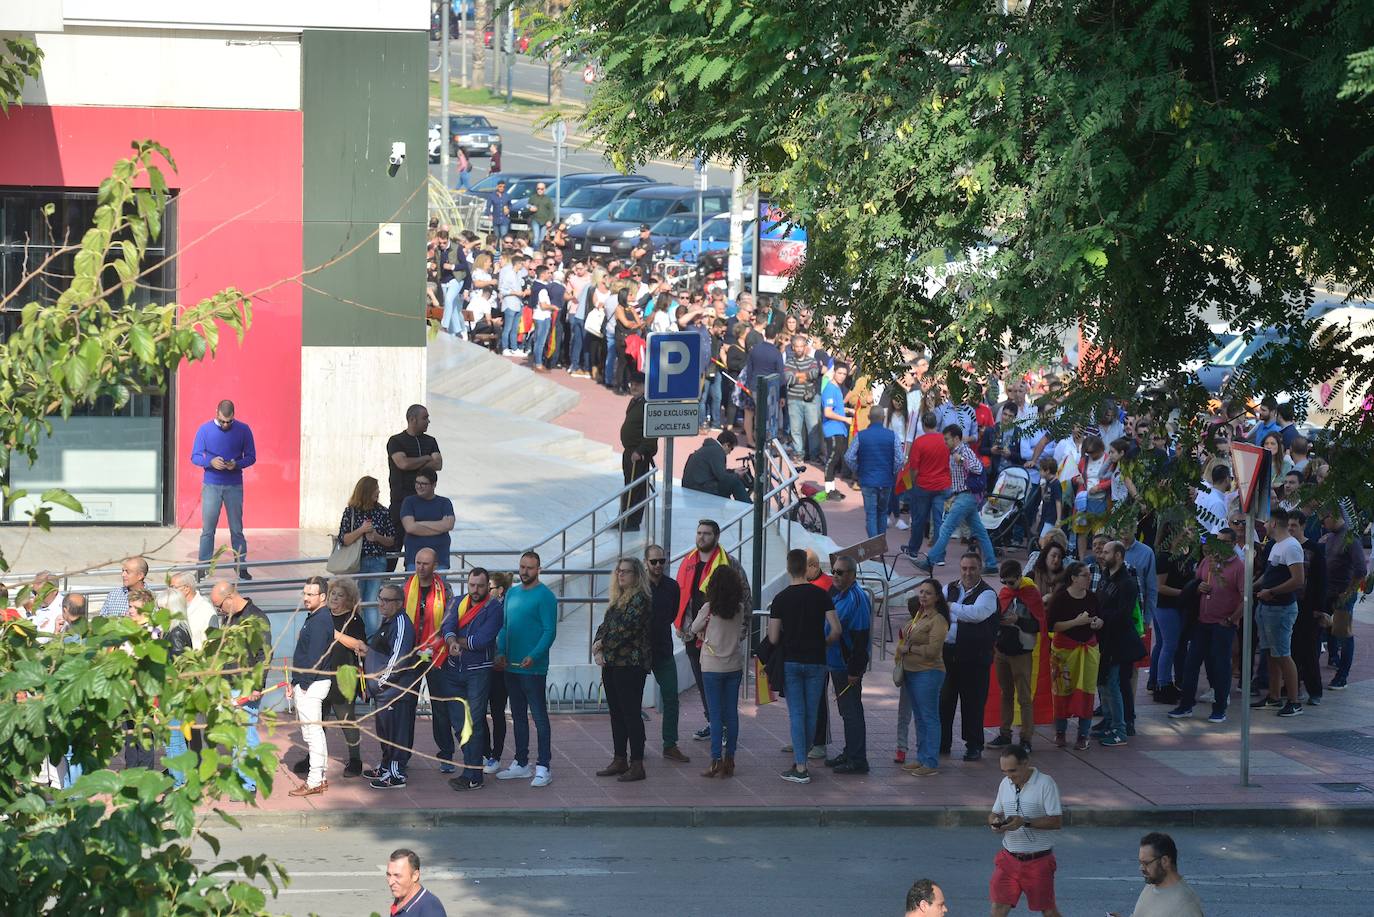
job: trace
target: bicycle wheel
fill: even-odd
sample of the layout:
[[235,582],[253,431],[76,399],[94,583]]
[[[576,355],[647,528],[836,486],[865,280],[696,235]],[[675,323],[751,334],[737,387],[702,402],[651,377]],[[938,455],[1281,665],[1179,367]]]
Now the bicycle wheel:
[[793,521],[799,522],[805,530],[814,534],[827,535],[827,525],[823,510],[817,501],[811,497],[802,497],[789,514],[789,518]]

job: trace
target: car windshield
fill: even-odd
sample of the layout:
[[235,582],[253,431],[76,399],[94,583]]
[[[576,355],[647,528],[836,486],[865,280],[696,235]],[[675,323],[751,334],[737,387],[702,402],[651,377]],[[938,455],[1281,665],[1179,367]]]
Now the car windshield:
[[672,198],[640,198],[631,196],[618,203],[611,218],[616,221],[627,222],[654,222],[662,218],[673,206],[675,202]]
[[472,191],[478,193],[485,193],[494,192],[499,181],[507,181],[507,190],[510,190],[509,180],[504,178],[499,174],[489,176],[473,186]]
[[1262,333],[1249,340],[1242,336],[1238,336],[1228,344],[1219,350],[1210,362],[1214,365],[1229,367],[1236,366],[1253,355],[1266,345],[1275,341],[1275,336],[1271,333]]
[[489,131],[494,129],[490,122],[483,116],[451,116],[449,122],[451,132],[470,131],[474,130]]
[[677,215],[663,219],[652,227],[652,232],[659,235],[684,236],[695,231],[697,226],[697,217],[693,215]]
[[579,187],[566,196],[563,202],[564,207],[589,209],[602,207],[616,199],[619,189],[614,187],[594,186]]
[[512,185],[508,185],[508,194],[513,199],[528,198],[540,183],[545,184],[547,194],[547,186],[552,183],[550,179],[540,178],[517,179]]

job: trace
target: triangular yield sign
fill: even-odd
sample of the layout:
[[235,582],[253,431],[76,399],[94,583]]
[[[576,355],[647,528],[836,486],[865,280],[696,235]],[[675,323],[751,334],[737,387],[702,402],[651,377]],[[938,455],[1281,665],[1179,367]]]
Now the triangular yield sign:
[[1261,476],[1260,472],[1266,452],[1262,447],[1233,441],[1231,445],[1231,454],[1233,471],[1237,484],[1240,507],[1242,511],[1249,512],[1251,503],[1256,490],[1256,484]]

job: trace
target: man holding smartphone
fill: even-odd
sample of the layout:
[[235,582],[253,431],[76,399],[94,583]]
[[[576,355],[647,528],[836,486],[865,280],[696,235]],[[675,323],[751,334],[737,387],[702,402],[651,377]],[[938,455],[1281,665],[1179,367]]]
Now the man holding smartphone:
[[994,862],[994,870],[990,883],[991,917],[1005,917],[1025,894],[1028,909],[1052,917],[1061,917],[1055,902],[1054,875],[1057,866],[1049,831],[1062,829],[1062,809],[1059,791],[1054,780],[1029,764],[1029,752],[1022,745],[1010,745],[1001,752],[1000,766],[1004,776],[988,820],[991,829],[1002,836],[1002,844]]
[[[234,402],[224,399],[218,404],[215,420],[206,422],[199,428],[194,439],[191,457],[193,464],[204,469],[202,493],[202,527],[199,544],[198,564],[206,564],[215,554],[215,534],[222,508],[227,517],[230,533],[230,541],[239,580],[250,580],[246,565],[246,540],[243,533],[243,470],[257,462],[252,431],[246,423],[236,420]],[[203,579],[208,571],[202,568],[197,571],[197,579]]]

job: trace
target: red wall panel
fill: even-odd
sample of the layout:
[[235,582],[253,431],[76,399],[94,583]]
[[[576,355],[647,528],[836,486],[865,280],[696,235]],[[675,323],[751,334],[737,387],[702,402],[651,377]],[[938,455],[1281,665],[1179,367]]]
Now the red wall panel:
[[52,107],[30,106],[11,108],[8,119],[0,118],[0,185],[96,187],[116,160],[127,156],[133,139],[155,139],[169,149],[179,169],[167,181],[177,190],[178,302],[192,303],[230,286],[253,295],[251,326],[241,346],[226,333],[215,358],[185,366],[176,378],[175,454],[171,457],[177,522],[198,528],[201,472],[188,461],[195,428],[212,417],[218,401],[227,397],[236,403],[238,416],[254,430],[259,463],[246,473],[245,527],[296,527],[299,520],[301,291],[293,279],[302,269],[302,114],[298,111]]

